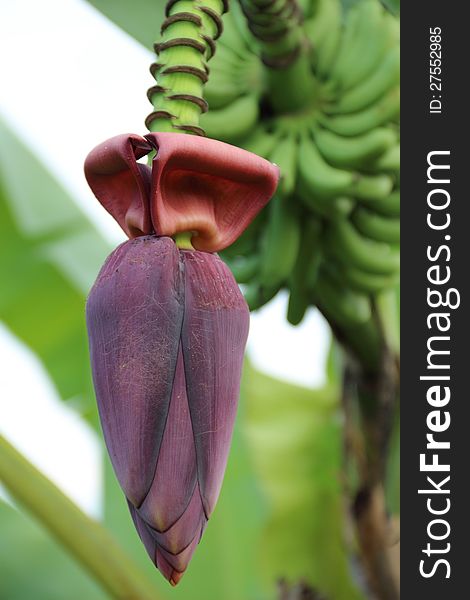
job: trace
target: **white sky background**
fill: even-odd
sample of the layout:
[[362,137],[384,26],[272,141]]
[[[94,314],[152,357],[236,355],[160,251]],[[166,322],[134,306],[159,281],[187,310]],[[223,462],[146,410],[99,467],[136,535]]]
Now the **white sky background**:
[[[45,163],[109,240],[118,243],[124,239],[121,229],[99,204],[88,189],[82,170],[83,160],[92,147],[111,136],[126,132],[145,133],[143,122],[151,107],[146,98],[146,90],[153,83],[148,68],[154,59],[152,54],[82,0],[3,0],[0,5],[0,113]],[[99,448],[93,431],[62,403],[38,360],[0,324],[0,431],[8,438],[89,513],[99,515],[101,478]],[[329,336],[327,328],[318,312],[310,309],[301,326],[293,328],[286,321],[287,294],[280,294],[272,303],[252,315],[248,349],[251,360],[260,369],[279,378],[314,387],[324,382],[324,368]]]

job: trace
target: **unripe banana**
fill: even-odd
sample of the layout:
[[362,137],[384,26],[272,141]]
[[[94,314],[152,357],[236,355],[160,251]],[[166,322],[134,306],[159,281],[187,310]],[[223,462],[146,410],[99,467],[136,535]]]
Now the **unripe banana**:
[[266,158],[270,155],[278,142],[279,136],[274,133],[271,133],[267,131],[261,123],[248,137],[244,139],[242,143],[244,148],[249,151]]
[[253,254],[247,257],[241,256],[231,259],[224,255],[223,258],[224,262],[228,265],[237,282],[241,284],[246,284],[250,282],[258,275],[261,262],[259,255],[253,255]]
[[349,72],[344,73],[341,83],[341,89],[345,91],[355,86],[369,77],[375,71],[382,61],[386,51],[393,43],[395,36],[395,32],[391,30],[391,24],[379,2],[374,1],[372,2],[362,2],[359,8],[363,12],[362,21],[365,27],[364,34],[358,37],[354,53],[355,59],[352,64]]
[[256,282],[253,282],[244,287],[244,296],[251,312],[260,308],[274,297],[280,289],[280,285],[274,286],[266,286]]
[[243,45],[241,43],[237,52],[234,48],[228,45],[226,39],[224,43],[225,34],[221,39],[221,43],[217,45],[217,49],[213,60],[210,64],[210,72],[212,72],[213,68],[224,68],[228,70],[237,69],[244,65],[244,61],[253,58],[253,54]]
[[365,236],[376,241],[394,244],[400,243],[400,220],[382,216],[366,208],[358,207],[354,212],[352,220],[358,231]]
[[388,217],[400,217],[400,190],[395,190],[388,195],[380,199],[376,198],[372,198],[368,200],[363,200],[362,203],[369,207],[379,214],[384,215]]
[[[360,30],[364,25],[361,21],[361,16],[359,8],[359,2],[348,11],[346,20],[336,59],[330,71],[329,78],[339,89],[346,73],[348,73],[353,63],[351,56],[355,54],[355,47],[358,42]],[[364,0],[368,2],[369,0]]]
[[400,76],[400,53],[398,47],[393,47],[387,54],[385,58],[377,70],[368,78],[361,83],[344,94],[336,104],[333,109],[333,114],[338,114],[351,113],[365,108],[376,101],[392,88],[398,85]]
[[325,240],[325,246],[331,254],[344,266],[350,265],[360,270],[381,275],[389,275],[398,272],[400,258],[399,249],[393,247],[389,244],[376,242],[363,237],[359,233],[353,225],[347,219],[342,219],[335,222],[332,222],[326,233]]
[[397,86],[386,94],[375,103],[361,111],[343,115],[334,115],[322,116],[321,121],[322,125],[338,135],[351,136],[359,135],[384,124],[395,118],[399,114],[400,106],[400,91]]
[[278,191],[283,198],[291,195],[295,189],[297,165],[297,155],[298,145],[296,136],[292,135],[288,136],[277,141],[269,157],[270,161],[277,165],[280,170],[280,181],[278,187]]
[[377,171],[399,173],[400,169],[400,146],[397,142],[397,144],[388,149],[384,154],[377,159],[372,166],[372,170]]
[[201,127],[203,127],[208,137],[228,142],[236,142],[247,136],[257,123],[259,110],[257,97],[254,94],[241,97],[222,109],[210,111],[202,115],[200,121]]
[[311,301],[311,292],[315,287],[321,261],[321,244],[320,240],[321,230],[321,224],[319,220],[311,218],[307,218],[303,220],[300,246],[296,262],[289,281],[289,291],[290,291],[287,315],[287,319],[291,324],[296,325],[300,323]]
[[302,137],[299,148],[299,179],[312,196],[334,197],[345,193],[353,186],[355,179],[354,173],[336,168],[329,165],[324,159],[316,147],[312,139],[307,135]]
[[319,0],[317,8],[312,18],[306,21],[305,27],[308,37],[312,43],[312,56],[317,74],[323,79],[328,76],[332,65],[337,53],[342,33],[342,12],[339,0]]
[[243,91],[240,87],[240,85],[235,82],[234,78],[230,76],[228,71],[223,71],[219,69],[212,69],[210,78],[204,89],[204,97],[208,103],[210,110],[216,110],[224,107],[235,101],[238,97],[242,95]]
[[268,221],[264,231],[264,235],[261,246],[261,265],[259,279],[261,283],[269,287],[279,284],[286,280],[291,273],[298,255],[300,240],[300,225],[295,208],[291,198],[284,198],[278,194],[270,202],[268,209]]
[[387,275],[388,276],[374,274],[359,270],[349,266],[341,270],[340,274],[345,283],[355,291],[371,294],[375,294],[383,290],[394,287],[399,281],[399,274]]
[[331,164],[338,167],[359,168],[366,166],[379,157],[393,145],[396,143],[396,134],[389,129],[383,128],[377,128],[360,136],[354,137],[348,137],[340,136],[325,129],[315,129],[314,138],[318,148],[325,159]]
[[287,319],[290,324],[296,326],[302,321],[310,304],[310,299],[305,290],[297,286],[295,282],[291,281],[289,284],[289,298],[287,312]]
[[389,195],[393,186],[393,179],[387,175],[361,175],[357,174],[356,179],[349,191],[351,195],[358,199],[369,201],[381,199]]
[[[235,52],[240,56],[244,56],[248,49],[246,45],[244,37],[241,35],[235,13],[235,9],[233,5],[229,11],[225,12],[222,18],[224,27],[223,34],[218,41],[217,48],[224,46]],[[218,54],[218,49],[216,55]]]
[[369,298],[363,294],[355,292],[343,286],[337,286],[335,282],[328,273],[322,270],[321,275],[318,280],[315,291],[315,297],[322,310],[332,317],[333,321],[342,326],[346,326],[368,322],[371,316],[371,307]]

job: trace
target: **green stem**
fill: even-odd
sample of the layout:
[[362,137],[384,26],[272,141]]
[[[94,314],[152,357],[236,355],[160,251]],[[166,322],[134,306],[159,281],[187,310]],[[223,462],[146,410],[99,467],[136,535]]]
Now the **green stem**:
[[259,43],[263,62],[267,68],[267,79],[270,104],[276,113],[294,112],[299,111],[312,104],[312,100],[317,88],[317,83],[311,68],[308,53],[308,41],[302,28],[302,12],[296,0],[277,0],[268,3],[264,0],[239,0],[247,20],[248,27]]
[[227,5],[222,0],[180,0],[167,8],[167,17],[162,26],[162,39],[155,47],[159,59],[152,72],[159,85],[149,89],[148,96],[154,108],[154,112],[147,118],[146,123],[150,131],[168,131],[193,133],[203,135],[204,131],[199,128],[199,116],[208,109],[203,97],[203,88],[208,76],[207,61],[211,58],[215,42],[221,31],[221,17]]
[[0,436],[0,479],[13,496],[33,514],[101,584],[115,600],[158,600],[158,592],[146,577],[120,547],[111,535],[97,522],[87,516],[52,483],[19,453],[6,439]]
[[[399,596],[399,585],[390,549],[390,524],[385,495],[390,439],[398,408],[399,376],[399,347],[396,291],[380,293],[373,301],[373,320],[379,341],[375,351],[370,347],[371,354],[376,354],[377,366],[371,371],[359,355],[360,364],[346,360],[345,385],[343,397],[349,399],[345,412],[346,416],[345,436],[347,440],[356,440],[355,444],[345,443],[348,454],[348,463],[357,465],[358,478],[352,508],[362,561],[369,587],[375,597],[381,600],[397,600]],[[351,338],[347,347],[352,349]]]
[[387,344],[392,352],[398,357],[400,352],[400,331],[399,308],[398,303],[399,301],[397,289],[392,288],[377,295],[376,302],[377,310],[381,320],[383,329],[383,334]]

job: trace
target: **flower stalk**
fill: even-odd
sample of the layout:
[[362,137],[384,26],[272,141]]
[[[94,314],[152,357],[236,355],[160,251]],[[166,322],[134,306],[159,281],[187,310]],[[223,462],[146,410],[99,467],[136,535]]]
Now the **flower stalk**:
[[171,132],[183,132],[204,135],[203,129],[199,127],[199,119],[201,114],[207,111],[208,106],[203,97],[203,87],[208,79],[208,71],[207,63],[215,52],[215,40],[221,35],[223,27],[221,16],[228,8],[227,0],[181,0],[177,1],[169,0],[166,9],[166,18],[161,29],[161,41],[154,46],[158,59],[151,67],[151,73],[159,83],[150,88],[147,95],[155,110],[146,118],[146,126],[150,131]]
[[345,491],[351,502],[351,514],[357,536],[362,563],[369,592],[381,600],[399,600],[399,583],[391,549],[393,544],[393,532],[390,516],[387,510],[385,492],[386,473],[392,428],[395,422],[399,396],[399,352],[396,313],[396,299],[389,293],[376,297],[374,316],[376,330],[380,336],[380,349],[376,356],[377,366],[373,371],[356,358],[352,359],[351,344],[343,340],[349,352],[345,360],[343,383],[343,406],[345,413],[345,424],[344,429],[346,472],[356,472],[357,483]]

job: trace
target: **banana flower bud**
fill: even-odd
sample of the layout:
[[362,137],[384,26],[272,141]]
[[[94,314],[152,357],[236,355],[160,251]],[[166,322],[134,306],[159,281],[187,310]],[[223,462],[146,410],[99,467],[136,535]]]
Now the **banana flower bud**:
[[229,269],[216,255],[179,249],[169,237],[144,236],[124,243],[113,252],[104,265],[88,298],[87,317],[93,375],[104,436],[117,477],[126,495],[134,522],[152,560],[170,582],[177,583],[189,562],[219,495],[228,453],[236,411],[244,350],[249,327],[249,312],[245,301]]
[[[223,478],[236,414],[244,350],[249,326],[249,309],[230,270],[214,252],[231,244],[272,196],[278,180],[278,168],[255,155],[217,141],[180,134],[158,133],[141,138],[134,135],[118,136],[92,150],[85,164],[85,174],[96,196],[132,239],[120,245],[107,259],[89,295],[86,312],[93,378],[103,433],[116,476],[126,496],[135,527],[154,564],[173,585],[177,584],[187,567],[217,501]],[[190,230],[195,250],[180,250],[170,236]],[[151,168],[136,161],[153,149],[158,150]]]

